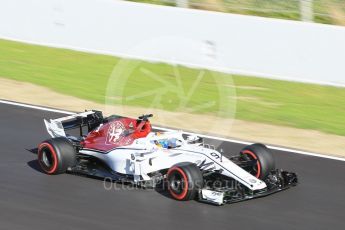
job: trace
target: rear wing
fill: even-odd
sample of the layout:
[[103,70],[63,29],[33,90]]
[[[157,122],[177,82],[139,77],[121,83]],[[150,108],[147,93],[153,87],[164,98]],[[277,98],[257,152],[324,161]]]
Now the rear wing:
[[79,128],[80,130],[80,136],[83,136],[83,127],[88,127],[88,132],[89,132],[97,127],[104,122],[104,120],[102,112],[91,110],[93,111],[88,111],[81,113],[79,113],[64,117],[56,119],[51,119],[48,122],[45,118],[44,121],[47,131],[51,137],[66,137],[66,135],[65,131],[67,130]]

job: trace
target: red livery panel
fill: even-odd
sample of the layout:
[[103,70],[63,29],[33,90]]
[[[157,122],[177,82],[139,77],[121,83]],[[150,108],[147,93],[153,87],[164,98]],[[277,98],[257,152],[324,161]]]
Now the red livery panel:
[[109,122],[102,125],[97,129],[89,133],[85,139],[83,143],[83,148],[93,149],[103,151],[109,151],[113,149],[118,147],[131,145],[135,139],[140,138],[146,137],[151,131],[151,125],[149,121],[139,121],[135,119],[129,118],[120,118]]

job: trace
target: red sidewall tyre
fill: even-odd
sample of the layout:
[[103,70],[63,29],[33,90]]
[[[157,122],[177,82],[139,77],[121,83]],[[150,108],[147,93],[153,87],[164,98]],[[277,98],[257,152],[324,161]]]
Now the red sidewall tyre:
[[172,197],[176,199],[177,200],[183,200],[185,199],[188,192],[189,183],[188,178],[184,171],[181,168],[177,167],[172,167],[168,172],[168,178],[170,178],[174,175],[172,174],[179,174],[183,180],[183,187],[181,193],[177,193],[177,192],[173,190],[171,184],[169,184],[169,191]]
[[63,137],[59,137],[57,138],[50,139],[41,143],[38,148],[38,161],[41,168],[45,173],[52,175],[65,173],[68,168],[76,165],[76,152],[71,142],[67,139]]
[[[50,144],[46,142],[44,142],[40,144],[38,150],[38,161],[42,170],[48,174],[54,174],[56,171],[58,167],[58,158],[55,150],[53,146]],[[49,154],[52,161],[51,164],[51,166],[47,166],[44,162],[43,160],[44,154]]]
[[255,166],[255,172],[251,172],[252,174],[258,178],[263,180],[264,179],[269,175],[271,171],[275,170],[275,161],[272,153],[271,152],[265,145],[257,143],[257,144],[250,145],[245,147],[240,153],[242,156],[245,155],[249,156],[250,159],[257,160],[257,162]]
[[252,158],[256,160],[257,160],[256,167],[256,171],[257,169],[255,176],[258,178],[260,178],[261,174],[261,164],[256,155],[252,151],[248,150],[244,150],[243,152],[242,150],[242,154],[246,155],[246,154],[250,156]]
[[189,163],[182,163],[171,167],[168,171],[167,176],[168,188],[169,192],[173,198],[177,200],[184,201],[195,199],[197,195],[199,190],[203,187],[203,183],[204,183],[202,174],[199,168],[195,164]]

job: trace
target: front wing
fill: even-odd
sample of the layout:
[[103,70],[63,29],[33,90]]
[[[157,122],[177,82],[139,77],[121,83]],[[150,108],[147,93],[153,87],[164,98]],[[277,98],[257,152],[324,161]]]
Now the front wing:
[[220,205],[238,202],[267,196],[287,189],[291,187],[296,186],[298,182],[297,175],[294,173],[279,170],[275,170],[269,175],[265,181],[267,187],[263,189],[254,191],[248,189],[238,184],[235,183],[235,186],[228,187],[214,188],[211,189],[207,188],[200,190],[199,201],[216,205]]

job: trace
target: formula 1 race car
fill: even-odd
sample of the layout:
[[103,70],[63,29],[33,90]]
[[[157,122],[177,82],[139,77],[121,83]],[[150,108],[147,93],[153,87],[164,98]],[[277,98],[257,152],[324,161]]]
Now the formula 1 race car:
[[[101,111],[87,111],[82,113],[48,121],[44,120],[48,132],[52,138],[41,143],[38,148],[38,157],[39,165],[46,174],[56,174],[69,173],[86,175],[92,177],[112,179],[110,181],[130,183],[136,186],[153,187],[164,184],[172,197],[177,200],[189,200],[196,199],[200,201],[220,205],[265,196],[288,188],[297,184],[297,174],[276,169],[273,157],[269,149],[261,144],[254,144],[246,147],[236,156],[228,158],[214,148],[204,143],[203,139],[195,135],[186,135],[181,131],[153,132],[149,119],[153,115],[144,115],[136,119],[117,116],[104,117]],[[66,134],[73,129],[79,129],[81,135]],[[83,134],[87,128],[87,135]]]

